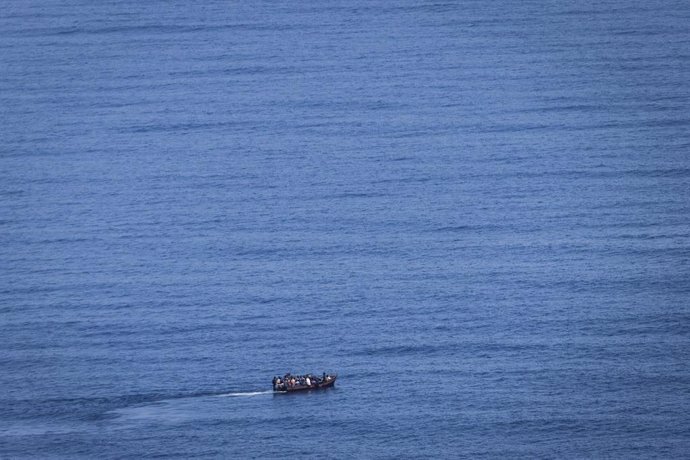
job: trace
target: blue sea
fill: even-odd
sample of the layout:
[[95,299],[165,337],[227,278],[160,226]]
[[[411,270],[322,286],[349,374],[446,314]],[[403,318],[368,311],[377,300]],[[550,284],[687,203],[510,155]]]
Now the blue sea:
[[[303,2],[4,0],[0,12],[0,459],[174,458],[688,458],[690,454],[690,2],[683,1],[307,1]],[[299,394],[272,394],[274,375],[337,372],[336,388]]]

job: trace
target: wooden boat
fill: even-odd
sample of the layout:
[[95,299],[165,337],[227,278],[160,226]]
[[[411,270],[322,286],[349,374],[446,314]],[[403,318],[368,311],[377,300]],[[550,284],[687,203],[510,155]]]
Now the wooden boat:
[[281,378],[274,378],[273,385],[274,391],[282,393],[286,393],[322,389],[333,387],[337,378],[337,374],[328,374],[321,378],[313,376],[309,373],[308,378],[309,384],[304,383],[300,383],[298,377],[294,377],[288,374]]

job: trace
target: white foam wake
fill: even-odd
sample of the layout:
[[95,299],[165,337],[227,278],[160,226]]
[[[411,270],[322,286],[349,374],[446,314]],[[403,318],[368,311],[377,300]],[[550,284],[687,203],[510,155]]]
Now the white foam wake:
[[266,391],[244,392],[238,392],[215,395],[218,397],[241,397],[256,396],[261,395],[272,394],[273,392],[272,390],[268,390]]

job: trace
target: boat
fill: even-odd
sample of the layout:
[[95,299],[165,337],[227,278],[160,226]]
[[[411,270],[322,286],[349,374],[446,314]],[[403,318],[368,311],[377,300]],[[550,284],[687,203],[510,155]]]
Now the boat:
[[337,378],[337,374],[329,374],[323,373],[321,377],[315,376],[313,374],[299,375],[293,375],[289,373],[281,377],[274,377],[273,382],[273,388],[275,392],[281,393],[285,393],[323,389],[333,387]]

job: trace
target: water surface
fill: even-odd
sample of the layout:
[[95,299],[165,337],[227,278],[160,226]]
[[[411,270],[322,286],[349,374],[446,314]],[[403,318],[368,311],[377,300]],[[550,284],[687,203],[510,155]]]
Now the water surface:
[[[241,457],[488,458],[503,457],[638,458],[687,456],[690,451],[690,309],[690,159],[690,5],[686,2],[609,2],[307,2],[296,5],[212,1],[193,6],[180,2],[9,1],[0,12],[0,364],[0,456],[11,458]],[[336,389],[299,395],[270,395],[271,377],[288,372],[339,372]]]

